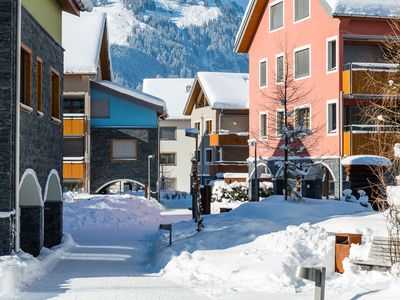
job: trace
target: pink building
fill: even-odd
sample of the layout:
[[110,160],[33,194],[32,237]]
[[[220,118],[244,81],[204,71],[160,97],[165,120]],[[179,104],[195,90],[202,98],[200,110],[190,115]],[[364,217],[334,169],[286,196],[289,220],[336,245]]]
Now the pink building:
[[[362,83],[367,71],[381,73],[393,67],[385,63],[381,46],[391,32],[388,18],[400,15],[400,8],[397,0],[254,0],[250,0],[236,39],[235,51],[239,53],[248,53],[249,59],[250,87],[249,129],[252,137],[258,140],[258,156],[262,157],[262,172],[269,172],[275,180],[277,192],[282,192],[282,164],[277,163],[283,156],[281,133],[282,127],[282,106],[276,94],[287,74],[291,90],[296,89],[299,96],[296,101],[288,102],[291,123],[294,128],[299,124],[312,130],[313,134],[301,141],[302,146],[294,159],[304,171],[299,188],[305,197],[339,197],[345,177],[340,163],[342,158],[349,155],[370,154],[371,150],[361,146],[368,142],[368,132],[375,129],[362,127],[358,112],[361,102],[381,97]],[[254,148],[250,148],[250,157],[254,157]]]

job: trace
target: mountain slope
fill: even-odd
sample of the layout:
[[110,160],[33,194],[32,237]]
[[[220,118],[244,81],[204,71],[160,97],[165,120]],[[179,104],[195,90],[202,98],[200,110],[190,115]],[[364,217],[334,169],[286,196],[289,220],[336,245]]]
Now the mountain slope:
[[122,84],[132,87],[138,87],[144,78],[157,77],[192,77],[199,71],[222,71],[247,72],[247,58],[243,55],[238,55],[233,52],[234,37],[239,26],[247,0],[135,0],[95,0],[96,11],[107,12],[108,16],[111,49],[115,79]]

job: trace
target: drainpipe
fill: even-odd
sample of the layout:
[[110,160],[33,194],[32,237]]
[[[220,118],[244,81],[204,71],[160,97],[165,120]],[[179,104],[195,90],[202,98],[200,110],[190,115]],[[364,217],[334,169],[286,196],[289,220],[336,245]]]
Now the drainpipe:
[[15,109],[16,114],[15,123],[15,183],[15,213],[16,211],[15,220],[15,243],[14,247],[16,252],[20,252],[20,205],[19,196],[20,158],[20,76],[21,54],[20,50],[21,46],[21,0],[17,0],[17,44],[16,79],[16,104]]
[[343,172],[341,162],[342,157],[344,153],[343,152],[343,144],[344,124],[344,120],[343,122],[344,116],[344,108],[343,97],[343,93],[341,90],[339,100],[340,104],[339,123],[339,154],[340,152],[339,159],[339,200],[342,196],[343,186]]

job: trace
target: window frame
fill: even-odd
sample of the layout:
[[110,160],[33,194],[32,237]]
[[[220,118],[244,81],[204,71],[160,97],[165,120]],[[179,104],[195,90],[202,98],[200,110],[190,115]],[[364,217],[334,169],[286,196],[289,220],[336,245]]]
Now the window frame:
[[[205,164],[210,165],[213,161],[213,148],[207,147],[208,148],[204,148]],[[208,151],[211,151],[211,158],[209,161],[207,155]]]
[[312,130],[312,111],[311,104],[306,104],[299,106],[295,107],[294,112],[294,130],[297,130],[298,126],[297,121],[297,115],[298,111],[304,109],[308,108],[309,110],[309,127],[308,129]]
[[310,0],[308,0],[309,5],[308,6],[308,16],[300,19],[298,20],[296,20],[296,1],[298,0],[293,0],[293,24],[296,24],[311,18],[311,5],[312,1]]
[[[61,123],[61,77],[59,72],[53,68],[50,68],[50,112],[51,120],[57,122],[57,123]],[[57,98],[56,96],[57,101],[56,104],[57,108],[56,115],[52,114],[54,113],[53,108],[54,110],[54,92],[53,88],[54,86],[53,77],[55,77],[59,80],[56,86]]]
[[[275,77],[275,83],[280,85],[284,84],[285,80],[285,53],[282,52],[275,55],[275,68],[276,72]],[[279,58],[282,57],[283,59],[282,79],[282,81],[278,81],[278,58]]]
[[[193,123],[194,125],[193,124],[194,128],[198,129],[200,133],[201,131],[201,122],[200,121],[196,121]],[[195,125],[199,124],[198,125],[198,126]]]
[[[285,0],[278,0],[271,2],[269,5],[269,18],[268,18],[269,23],[268,25],[269,33],[272,33],[285,28]],[[271,29],[271,23],[272,25],[271,18],[271,8],[280,3],[282,3],[283,8],[282,11],[282,26],[274,29]]]
[[[260,140],[268,140],[268,112],[264,111],[260,111],[262,112],[259,112],[259,134]],[[262,118],[264,115],[266,119],[265,122],[265,135],[262,135]]]
[[[293,72],[294,80],[302,80],[306,79],[311,78],[312,74],[312,53],[311,44],[310,44],[295,48],[293,52]],[[300,77],[296,77],[296,53],[301,51],[305,50],[308,49],[309,51],[309,74],[305,76]]]
[[36,58],[36,109],[39,115],[41,112],[43,115],[43,61],[38,55]]
[[[177,164],[177,153],[175,152],[164,152],[160,153],[160,164],[164,166],[176,166]],[[174,163],[173,161],[172,163],[168,161],[168,158],[166,163],[162,162],[161,156],[163,156],[164,155],[168,155],[166,156],[173,155],[174,159]]]
[[[114,162],[136,162],[138,159],[139,154],[138,151],[138,140],[134,139],[111,139],[111,144],[110,142],[111,150],[110,152],[111,156],[111,161]],[[136,158],[132,159],[122,158],[124,159],[114,158],[114,142],[134,142],[136,146]]]
[[[259,60],[259,88],[262,89],[267,88],[268,86],[268,60],[267,58],[263,58]],[[265,63],[265,85],[262,85],[261,82],[261,64],[264,63]]]
[[[23,67],[24,71],[24,91],[26,90],[28,91],[23,94],[25,95],[21,95],[22,83],[21,81],[22,77],[20,79],[20,95],[19,100],[21,105],[21,109],[22,107],[24,111],[32,112],[32,80],[33,65],[32,60],[32,50],[24,44],[22,42],[20,48],[20,54],[22,58],[22,54],[23,55],[29,58],[29,66],[26,65],[26,62],[24,57],[24,62],[25,62],[24,66],[21,65],[21,69]],[[22,64],[22,59],[21,60],[21,64]]]
[[[338,47],[338,36],[333,36],[326,39],[326,73],[329,74],[338,72],[338,54],[339,56]],[[336,60],[336,66],[334,69],[330,70],[329,69],[329,43],[333,41],[337,42],[336,43],[336,48],[335,52]]]
[[285,117],[284,114],[284,110],[282,109],[276,109],[276,126],[275,128],[276,132],[276,136],[278,139],[282,139],[284,136],[284,134],[280,133],[278,129],[278,115],[279,113],[283,113],[283,121]]
[[[327,119],[326,127],[326,131],[328,136],[337,136],[339,131],[339,116],[338,109],[339,111],[338,103],[338,99],[331,99],[326,101],[326,121]],[[330,111],[329,110],[329,106],[333,104],[336,104],[336,130],[332,131],[329,130],[329,115]]]
[[[177,126],[160,126],[160,141],[176,141],[177,139]],[[171,138],[163,138],[161,137],[161,133],[162,129],[164,129],[165,128],[174,128],[174,138],[170,139]]]
[[[212,126],[213,124],[212,119],[205,119],[205,134],[212,134],[213,130],[212,131]],[[211,123],[211,130],[209,130],[209,123]]]

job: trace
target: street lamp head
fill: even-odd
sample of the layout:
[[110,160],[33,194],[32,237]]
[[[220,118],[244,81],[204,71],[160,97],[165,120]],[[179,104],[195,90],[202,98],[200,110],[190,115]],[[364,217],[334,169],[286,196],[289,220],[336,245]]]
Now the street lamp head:
[[254,146],[257,142],[257,140],[255,139],[248,139],[248,141],[247,141],[249,146]]
[[197,136],[201,133],[200,132],[197,128],[186,128],[185,131],[185,136],[193,138],[199,137]]
[[148,159],[154,159],[155,157],[155,155],[148,155]]

